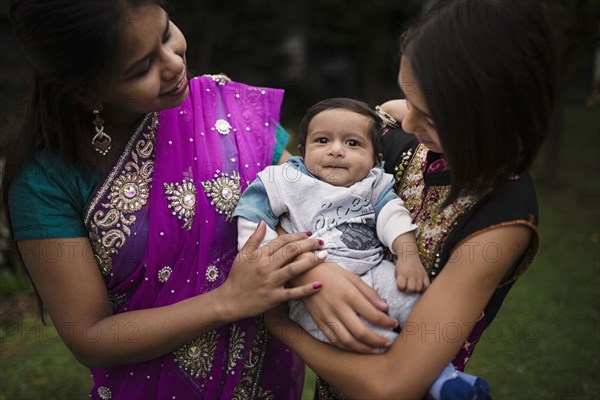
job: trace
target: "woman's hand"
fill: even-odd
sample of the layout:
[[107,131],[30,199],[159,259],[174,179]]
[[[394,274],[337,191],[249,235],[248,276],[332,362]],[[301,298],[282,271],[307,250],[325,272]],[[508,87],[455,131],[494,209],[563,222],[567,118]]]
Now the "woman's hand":
[[386,328],[394,328],[399,322],[383,313],[388,307],[378,296],[374,290],[367,285],[356,275],[333,263],[322,263],[295,281],[304,282],[317,280],[322,283],[325,289],[314,296],[308,297],[302,300],[317,325],[333,345],[343,349],[357,352],[368,353],[380,352],[382,348],[389,346],[386,339],[378,335],[365,326],[359,315],[374,324]]
[[297,257],[303,254],[320,248],[322,242],[316,239],[309,239],[304,232],[282,235],[262,246],[260,244],[265,235],[266,229],[265,223],[261,222],[237,256],[232,266],[230,274],[224,284],[217,289],[221,292],[220,298],[222,302],[224,319],[233,321],[265,312],[283,302],[311,295],[320,290],[321,285],[317,280],[295,287],[287,289],[284,285],[291,279],[304,273],[324,261],[317,257]]

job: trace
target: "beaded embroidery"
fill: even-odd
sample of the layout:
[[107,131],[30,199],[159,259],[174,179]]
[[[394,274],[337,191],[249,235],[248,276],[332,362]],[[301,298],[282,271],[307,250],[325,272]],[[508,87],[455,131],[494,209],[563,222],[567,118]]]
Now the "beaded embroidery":
[[256,333],[249,353],[245,363],[241,378],[233,393],[232,400],[242,400],[259,398],[269,400],[275,400],[273,393],[259,386],[263,369],[263,365],[268,341],[268,334],[265,327],[263,317],[259,316],[257,319]]
[[184,222],[182,228],[189,230],[191,230],[196,207],[196,188],[194,183],[190,180],[185,179],[180,183],[172,183],[170,184],[164,183],[166,197],[169,202],[168,208],[172,210],[172,215],[176,217]]
[[232,128],[229,122],[223,119],[218,119],[215,124],[215,128],[219,134],[224,135],[228,135],[231,131]]
[[[415,151],[414,158],[406,169],[399,169],[395,176],[402,179],[399,188],[402,200],[413,218],[413,222],[419,226],[419,231],[417,237],[417,244],[421,261],[432,279],[441,271],[441,261],[440,254],[447,238],[457,220],[481,198],[469,195],[460,197],[445,208],[441,208],[450,191],[450,186],[425,186],[422,167],[426,161],[427,149],[420,144]],[[403,160],[410,160],[410,154],[403,155]]]
[[98,388],[97,392],[99,397],[103,400],[108,400],[112,399],[112,395],[111,390],[104,386],[102,386]]
[[206,279],[210,282],[215,282],[219,276],[219,271],[217,267],[213,265],[210,265],[207,269],[205,275]]
[[170,277],[172,273],[172,268],[168,266],[165,266],[159,270],[157,275],[158,281],[162,283],[166,283]]
[[209,181],[201,182],[207,197],[212,198],[211,203],[219,214],[225,214],[227,222],[232,220],[232,214],[239,200],[241,193],[240,175],[235,171],[230,177],[228,173],[214,174],[215,179]]
[[212,366],[215,355],[218,335],[215,330],[208,332],[199,338],[181,347],[174,352],[175,357],[174,361],[178,364],[178,366],[193,378],[206,378]]
[[231,80],[227,75],[223,74],[205,74],[207,75],[203,75],[212,79],[220,85],[223,86],[228,83],[232,81]]
[[229,358],[228,369],[231,371],[237,364],[238,360],[242,359],[242,352],[244,348],[245,340],[246,333],[238,326],[234,324],[231,328],[231,334],[228,349]]
[[[131,233],[130,227],[136,222],[136,216],[132,214],[141,209],[147,202],[151,183],[154,164],[153,157],[154,143],[158,114],[154,113],[146,115],[135,131],[118,161],[101,187],[88,206],[84,220],[85,224],[90,224],[90,231],[89,235],[97,262],[104,277],[108,277],[112,269],[112,258],[122,249]],[[107,192],[109,202],[101,204],[100,208],[95,210]],[[130,155],[132,160],[127,162]]]

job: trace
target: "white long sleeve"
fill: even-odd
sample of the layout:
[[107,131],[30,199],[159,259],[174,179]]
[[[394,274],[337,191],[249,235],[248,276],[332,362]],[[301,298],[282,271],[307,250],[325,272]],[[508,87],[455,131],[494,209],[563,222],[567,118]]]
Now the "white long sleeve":
[[[250,236],[254,233],[257,228],[258,224],[251,221],[242,217],[238,217],[238,223],[237,221],[238,231],[238,251],[242,249],[242,248],[248,240]],[[272,230],[267,224],[265,237],[261,243],[263,246],[265,243],[278,237],[277,231]]]

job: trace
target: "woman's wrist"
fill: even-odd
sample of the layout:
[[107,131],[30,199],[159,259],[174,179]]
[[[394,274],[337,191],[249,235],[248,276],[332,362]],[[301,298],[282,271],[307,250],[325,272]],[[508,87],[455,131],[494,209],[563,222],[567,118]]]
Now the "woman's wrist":
[[387,112],[380,106],[376,106],[375,111],[381,119],[383,123],[383,134],[386,134],[389,130],[394,129],[400,128],[401,126],[400,122],[393,116]]

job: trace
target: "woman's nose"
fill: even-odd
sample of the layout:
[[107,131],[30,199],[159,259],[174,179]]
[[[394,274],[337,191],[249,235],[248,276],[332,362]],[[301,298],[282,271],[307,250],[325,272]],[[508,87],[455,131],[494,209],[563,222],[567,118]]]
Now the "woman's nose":
[[418,132],[419,124],[419,120],[418,118],[412,110],[409,110],[406,115],[403,119],[401,123],[402,128],[405,132],[410,133],[414,133]]
[[162,78],[167,81],[181,75],[185,67],[184,63],[183,58],[174,51],[165,51],[163,58]]

